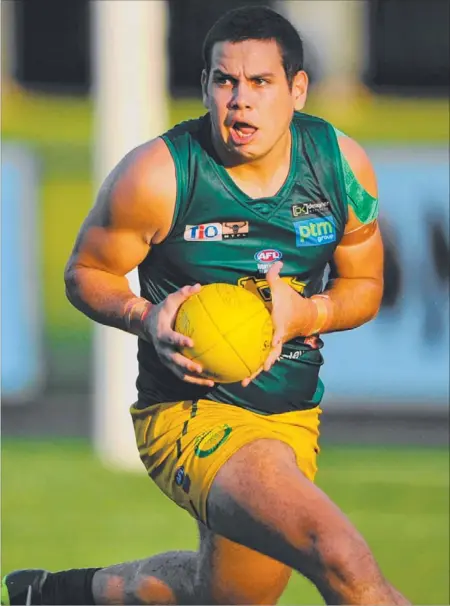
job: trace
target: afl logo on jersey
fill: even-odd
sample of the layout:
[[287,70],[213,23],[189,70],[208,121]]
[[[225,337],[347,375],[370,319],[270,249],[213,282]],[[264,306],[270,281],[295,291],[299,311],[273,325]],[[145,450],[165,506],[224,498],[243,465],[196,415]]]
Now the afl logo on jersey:
[[213,241],[222,240],[222,223],[206,223],[208,224],[190,225],[186,225],[184,233],[184,239],[187,241]]
[[282,254],[279,250],[275,249],[265,249],[258,252],[254,255],[254,259],[257,261],[258,269],[259,273],[267,273],[271,265],[282,258]]

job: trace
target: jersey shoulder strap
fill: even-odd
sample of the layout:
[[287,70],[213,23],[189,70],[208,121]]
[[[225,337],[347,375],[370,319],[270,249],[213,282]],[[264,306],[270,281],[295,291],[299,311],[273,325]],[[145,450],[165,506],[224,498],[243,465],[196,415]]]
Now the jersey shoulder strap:
[[334,128],[328,121],[316,116],[300,112],[294,112],[294,123],[298,131],[301,143],[299,147],[301,160],[308,163],[323,192],[331,201],[334,212],[339,214],[344,223],[347,223],[348,211],[348,202],[340,149]]
[[203,141],[206,135],[207,123],[206,115],[202,117],[182,122],[176,125],[161,136],[161,138],[166,144],[170,152],[175,165],[176,177],[176,192],[177,190],[175,210],[171,230],[172,231],[177,222],[179,216],[190,200],[193,184],[194,166],[203,150],[204,145]]

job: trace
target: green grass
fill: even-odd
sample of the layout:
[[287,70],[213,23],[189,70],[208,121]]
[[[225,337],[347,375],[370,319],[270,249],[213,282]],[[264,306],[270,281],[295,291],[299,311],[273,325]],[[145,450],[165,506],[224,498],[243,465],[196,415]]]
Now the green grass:
[[[196,533],[193,521],[172,503],[141,473],[125,473],[104,468],[85,443],[5,440],[2,445],[2,572],[21,567],[47,567],[53,570],[71,567],[104,566],[126,560],[145,557],[165,550],[196,548]],[[416,604],[449,604],[449,531],[448,452],[436,449],[373,449],[329,447],[321,454],[318,484],[343,508],[367,539],[387,576]],[[322,604],[316,590],[298,575],[294,575],[282,599],[283,604]]]

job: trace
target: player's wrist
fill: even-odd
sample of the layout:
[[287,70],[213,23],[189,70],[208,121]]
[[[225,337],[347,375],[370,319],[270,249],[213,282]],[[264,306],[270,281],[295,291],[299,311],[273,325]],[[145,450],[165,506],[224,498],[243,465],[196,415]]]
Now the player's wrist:
[[288,332],[286,340],[296,337],[307,337],[313,334],[313,330],[317,324],[318,314],[318,308],[314,301],[310,298],[299,297],[301,301],[301,306],[295,316],[295,325],[292,326],[292,331],[286,331]]
[[147,300],[141,297],[134,297],[129,299],[125,305],[123,316],[126,331],[139,336],[144,333],[143,328],[144,322],[153,305]]
[[332,304],[328,296],[320,294],[313,296],[309,299],[315,308],[315,317],[310,327],[309,336],[313,335],[317,335],[327,330],[330,322],[332,309]]

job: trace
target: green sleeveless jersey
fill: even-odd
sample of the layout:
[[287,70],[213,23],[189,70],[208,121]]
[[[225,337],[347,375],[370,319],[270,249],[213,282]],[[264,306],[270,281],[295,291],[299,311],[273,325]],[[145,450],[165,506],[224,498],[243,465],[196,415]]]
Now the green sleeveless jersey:
[[[162,136],[175,162],[177,182],[176,210],[170,233],[162,243],[154,247],[139,268],[141,295],[154,303],[159,303],[169,294],[187,284],[223,282],[238,285],[251,290],[267,302],[271,299],[265,275],[275,260],[283,260],[282,276],[301,296],[310,297],[323,289],[325,271],[342,236],[347,219],[347,203],[346,177],[335,130],[327,121],[304,114],[295,113],[291,126],[292,141],[290,170],[286,181],[275,196],[253,199],[238,188],[216,156],[211,144],[209,115],[180,124]],[[152,344],[139,339],[139,373],[137,385],[141,406],[148,406],[152,403],[203,398],[239,406],[266,413],[277,413],[314,407],[321,401],[324,386],[319,378],[319,369],[323,362],[320,337],[295,338],[284,345],[281,357],[268,373],[262,373],[245,389],[238,383],[217,385],[212,389],[192,385],[180,380],[160,362]]]

